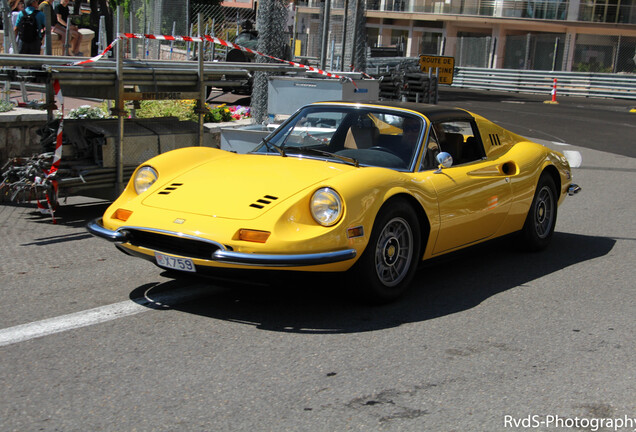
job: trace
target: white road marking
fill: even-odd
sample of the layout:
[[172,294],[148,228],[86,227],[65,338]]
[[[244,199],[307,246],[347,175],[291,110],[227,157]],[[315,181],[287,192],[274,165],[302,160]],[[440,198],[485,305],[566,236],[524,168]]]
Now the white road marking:
[[194,299],[211,292],[209,287],[196,285],[165,294],[160,294],[151,298],[149,292],[152,288],[145,291],[143,299],[138,299],[139,303],[130,300],[83,311],[12,327],[0,330],[0,347],[74,329],[114,320],[152,310],[149,306],[165,308]]
[[91,325],[117,319],[150,310],[146,307],[131,301],[126,301],[84,311],[47,319],[0,330],[0,346],[4,346],[48,335]]
[[[568,161],[571,168],[580,168],[582,165],[582,156],[579,151],[569,150],[560,150]],[[552,145],[559,146],[570,146],[572,145],[567,143],[563,142],[550,141]]]

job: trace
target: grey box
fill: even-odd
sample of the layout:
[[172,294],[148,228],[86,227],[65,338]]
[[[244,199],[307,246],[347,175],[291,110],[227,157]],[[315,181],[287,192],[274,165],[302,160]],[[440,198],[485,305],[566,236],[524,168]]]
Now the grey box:
[[285,114],[292,114],[301,107],[312,102],[327,101],[370,101],[379,99],[379,80],[360,80],[346,81],[331,79],[301,78],[295,77],[268,77],[268,115]]

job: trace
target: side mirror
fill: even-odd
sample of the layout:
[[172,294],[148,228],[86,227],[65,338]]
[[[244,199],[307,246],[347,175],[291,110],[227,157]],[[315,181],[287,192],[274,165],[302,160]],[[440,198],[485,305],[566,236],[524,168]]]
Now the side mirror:
[[439,165],[438,170],[434,171],[439,174],[442,170],[442,168],[447,168],[451,167],[453,163],[453,159],[449,152],[440,152],[436,157],[436,159]]

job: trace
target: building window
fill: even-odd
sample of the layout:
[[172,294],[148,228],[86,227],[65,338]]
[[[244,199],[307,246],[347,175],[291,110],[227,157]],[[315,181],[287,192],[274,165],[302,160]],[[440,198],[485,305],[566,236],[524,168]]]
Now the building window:
[[526,18],[561,20],[565,20],[567,15],[567,2],[559,0],[527,0]]
[[423,54],[436,55],[440,54],[440,46],[442,38],[442,33],[425,33],[421,35],[421,40],[419,45],[420,53]]
[[367,36],[367,46],[370,47],[374,47],[378,46],[379,40],[379,28],[375,27],[368,27],[366,28]]
[[579,16],[579,20],[586,21],[613,23],[623,23],[636,24],[636,14],[631,10],[634,6],[632,0],[586,0],[581,2]]

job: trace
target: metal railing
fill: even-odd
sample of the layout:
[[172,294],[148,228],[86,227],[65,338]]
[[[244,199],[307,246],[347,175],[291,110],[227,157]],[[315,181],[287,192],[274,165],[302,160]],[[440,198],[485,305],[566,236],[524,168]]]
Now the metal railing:
[[[519,18],[539,20],[577,21],[634,24],[636,19],[636,6],[628,0],[619,0],[611,2],[604,0],[575,1],[533,0],[520,1],[514,0],[475,0],[470,2],[458,1],[418,0],[366,0],[366,8],[369,11],[397,12],[423,14],[441,14],[510,18]],[[299,0],[296,5],[308,7],[319,7],[321,0]],[[332,3],[332,8],[342,8],[343,0],[337,0]]]
[[456,67],[452,86],[477,89],[509,91],[524,93],[533,93],[550,95],[555,77],[557,81],[557,94],[567,96],[598,97],[616,98],[636,100],[636,75],[593,73],[559,72],[501,69],[472,68],[468,67]]

